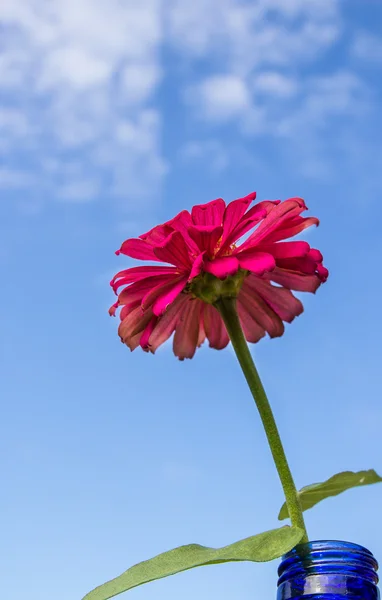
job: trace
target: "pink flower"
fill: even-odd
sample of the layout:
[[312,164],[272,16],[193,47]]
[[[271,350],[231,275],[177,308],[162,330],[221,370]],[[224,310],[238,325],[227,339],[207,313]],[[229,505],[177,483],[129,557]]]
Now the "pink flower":
[[119,298],[109,311],[113,316],[121,306],[119,333],[121,340],[132,350],[139,346],[152,353],[175,332],[173,346],[175,355],[181,359],[192,358],[196,350],[207,338],[211,348],[222,349],[229,343],[228,334],[219,313],[213,304],[220,294],[237,295],[237,309],[246,339],[254,344],[267,333],[272,337],[282,336],[284,329],[284,322],[290,322],[303,311],[303,305],[289,290],[313,292],[327,279],[328,271],[322,264],[322,254],[304,241],[281,241],[294,236],[313,224],[319,225],[318,219],[313,217],[304,218],[299,215],[306,209],[303,199],[293,198],[283,201],[263,201],[248,208],[257,195],[253,193],[226,205],[222,198],[192,208],[191,213],[185,210],[166,223],[157,226],[138,238],[125,240],[117,254],[124,254],[132,258],[169,263],[161,266],[151,265],[130,268],[117,273],[110,283]]

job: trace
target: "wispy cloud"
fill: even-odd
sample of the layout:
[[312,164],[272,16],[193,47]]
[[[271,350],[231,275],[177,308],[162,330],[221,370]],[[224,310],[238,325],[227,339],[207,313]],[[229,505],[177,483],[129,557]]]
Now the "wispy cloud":
[[1,11],[2,47],[0,58],[0,77],[2,92],[0,99],[0,130],[3,151],[11,162],[28,163],[28,168],[39,175],[35,180],[42,181],[54,196],[70,200],[88,200],[106,191],[123,195],[128,199],[144,193],[149,185],[158,187],[166,170],[160,147],[161,127],[160,115],[152,101],[161,73],[159,50],[163,35],[159,0],[126,1],[110,0],[54,0],[48,4],[42,0],[4,0]]
[[195,0],[186,4],[181,0],[171,0],[168,18],[171,43],[186,56],[197,58],[208,56],[209,60],[227,64],[228,70],[243,75],[262,65],[289,65],[292,61],[305,62],[316,57],[337,39],[340,29],[338,10],[338,0],[312,0],[308,3],[304,0],[259,0],[250,3],[236,0]]
[[33,174],[16,168],[0,167],[0,188],[22,189],[28,187],[34,183],[34,179]]
[[299,84],[293,76],[288,76],[282,73],[275,71],[265,71],[255,75],[252,85],[254,94],[260,95],[261,94],[272,97],[289,98],[295,96],[299,88]]
[[[287,141],[289,152],[294,151],[302,172],[321,175],[330,173],[323,133],[329,141],[335,124],[336,133],[363,120],[373,103],[367,87],[358,73],[355,57],[375,61],[381,56],[381,42],[366,31],[355,34],[345,68],[324,60],[328,50],[333,51],[346,25],[339,0],[195,0],[187,3],[182,0],[69,0],[4,0],[1,9],[2,43],[0,50],[0,155],[2,159],[0,186],[14,189],[28,186],[44,196],[72,202],[82,202],[103,197],[121,196],[130,207],[158,190],[169,168],[162,151],[163,129],[171,127],[171,121],[163,123],[162,102],[166,97],[156,92],[176,75],[178,95],[171,99],[189,120],[195,119],[196,128],[191,139],[181,140],[183,159],[198,160],[204,156],[214,156],[210,164],[213,172],[223,171],[231,158],[230,153],[217,142],[219,128],[229,125],[235,133],[231,146],[250,143],[257,135]],[[163,62],[163,49],[172,56],[173,61]],[[313,68],[321,60],[319,74]]]
[[[376,61],[379,56],[381,42],[370,34],[359,33],[353,46],[346,44],[343,35],[349,25],[339,2],[335,0],[306,2],[302,0],[263,0],[249,3],[230,0],[195,0],[183,10],[181,0],[173,0],[170,22],[171,42],[185,61],[185,65],[201,65],[202,69],[188,69],[188,78],[193,77],[193,83],[184,82],[186,106],[192,109],[196,123],[204,121],[205,132],[216,137],[219,130],[228,123],[236,128],[236,140],[241,139],[244,146],[252,144],[254,139],[265,136],[276,145],[284,163],[292,162],[294,171],[311,178],[330,179],[336,172],[333,154],[339,153],[345,169],[355,169],[360,162],[344,149],[346,145],[359,146],[364,131],[376,116],[376,103],[364,73],[353,59],[355,55]],[[333,61],[330,55],[340,41],[345,51],[340,60]],[[232,159],[227,151],[227,162]]]
[[273,130],[277,135],[286,136],[294,136],[302,131],[308,132],[326,129],[331,125],[330,118],[363,116],[368,107],[368,92],[362,81],[350,71],[339,71],[327,75],[310,77],[306,79],[300,97],[293,106],[289,106],[278,120],[278,125],[273,121]]
[[265,94],[278,97],[292,96],[297,90],[296,74],[307,64],[318,60],[340,37],[342,23],[337,0],[314,0],[308,3],[303,0],[292,0],[288,3],[281,0],[260,0],[250,3],[233,0],[196,0],[185,7],[183,0],[173,0],[170,15],[170,41],[180,54],[196,60],[208,56],[208,67],[211,72],[197,83],[200,101],[205,103],[211,115],[213,102],[217,111],[225,114],[224,108],[225,102],[237,112],[250,105],[247,89],[251,88],[254,94]]
[[353,55],[358,58],[374,63],[382,64],[382,41],[380,37],[371,33],[366,31],[363,31],[358,33],[355,37],[354,42],[352,48]]
[[[251,91],[245,103],[230,112],[225,112],[226,101],[223,89],[218,98],[211,94],[207,100],[203,95],[194,96],[193,101],[201,103],[194,105],[197,120],[203,118],[209,127],[214,126],[216,135],[217,126],[223,125],[228,118],[236,123],[238,133],[244,145],[260,135],[276,142],[281,152],[283,147],[287,148],[286,159],[294,162],[294,169],[309,178],[329,178],[334,174],[331,150],[339,150],[342,143],[346,138],[346,144],[350,143],[349,136],[357,136],[364,123],[373,113],[374,106],[371,93],[363,81],[351,71],[339,70],[325,75],[298,78],[273,71],[263,71],[252,76],[252,85],[247,86]],[[216,151],[216,156],[224,152],[224,166],[234,157],[231,148],[220,144],[214,146],[195,140],[186,148],[189,159]],[[226,92],[228,98],[231,92],[227,87]]]
[[194,107],[199,115],[203,118],[210,120],[219,122],[228,120],[241,114],[249,108],[251,102],[250,95],[245,82],[242,78],[231,74],[225,75],[214,75],[189,88],[185,94],[186,103]]
[[[185,7],[181,0],[173,0],[170,18],[170,42],[185,59],[203,64],[203,70],[188,73],[195,77],[193,83],[185,82],[184,98],[187,107],[192,109],[196,120],[205,122],[208,128],[214,127],[214,136],[221,125],[236,123],[236,131],[246,144],[256,137],[265,135],[272,139],[293,141],[297,156],[300,152],[298,140],[310,141],[311,152],[301,153],[299,168],[308,176],[321,176],[329,173],[330,169],[320,151],[320,143],[315,138],[338,117],[359,115],[367,105],[367,95],[359,78],[349,70],[334,70],[326,64],[324,75],[314,76],[312,67],[307,77],[307,65],[314,65],[340,40],[343,24],[339,1],[333,0],[317,0],[308,3],[302,0],[260,0],[250,3],[233,0],[196,0]],[[208,63],[200,62],[208,56]]]
[[257,169],[265,171],[266,167],[263,160],[256,154],[246,149],[240,141],[232,142],[228,144],[221,139],[217,138],[205,137],[207,138],[189,140],[181,147],[179,155],[182,163],[192,165],[195,170],[207,166],[208,171],[213,176],[221,176],[233,162],[251,170]]

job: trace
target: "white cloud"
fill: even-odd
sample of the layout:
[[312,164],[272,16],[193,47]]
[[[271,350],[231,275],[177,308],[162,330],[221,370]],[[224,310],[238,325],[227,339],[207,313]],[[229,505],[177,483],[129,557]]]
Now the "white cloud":
[[137,64],[128,64],[121,70],[120,77],[120,83],[125,101],[130,104],[140,104],[146,101],[155,89],[161,78],[161,70],[158,64],[148,64],[148,65],[136,63]]
[[317,77],[310,77],[306,82],[303,96],[299,104],[279,121],[277,133],[281,135],[294,135],[298,132],[303,131],[307,132],[330,126],[332,117],[362,116],[368,108],[368,92],[363,83],[354,73],[347,71],[339,71],[328,75]]
[[[363,82],[348,70],[333,72],[330,65],[322,63],[322,76],[307,76],[307,65],[314,65],[339,39],[343,25],[338,0],[139,0],[2,0],[1,15],[0,84],[3,93],[0,100],[0,152],[4,157],[2,187],[20,185],[27,181],[45,196],[76,202],[113,195],[125,198],[128,206],[141,208],[143,199],[156,195],[168,170],[161,146],[164,126],[172,127],[171,119],[165,124],[157,94],[158,86],[170,76],[179,94],[170,102],[185,101],[188,119],[202,117],[209,124],[237,124],[238,138],[265,135],[292,140],[297,148],[297,138],[312,150],[296,150],[305,160],[305,173],[325,173],[326,138],[330,139],[333,122],[340,131],[343,116],[362,119],[369,109],[370,99]],[[208,138],[183,144],[181,155],[187,161],[207,161],[216,174],[227,168],[232,156],[217,140]],[[360,31],[355,38],[352,51],[356,57],[373,61],[381,59],[381,41],[369,33]],[[14,170],[14,164],[29,165],[30,174]],[[203,138],[203,129],[194,136]],[[172,51],[169,61],[162,61]]]
[[[371,108],[371,98],[369,92],[363,81],[351,71],[344,70],[320,76],[311,76],[300,79],[274,71],[259,71],[253,75],[251,94],[243,81],[241,89],[245,90],[245,95],[233,93],[234,87],[220,83],[220,79],[212,77],[193,88],[191,96],[198,119],[201,116],[213,123],[235,118],[239,132],[246,138],[262,135],[302,141],[303,145],[309,144],[319,153],[324,150],[325,143],[320,146],[313,138],[331,132],[334,121],[338,132],[345,117],[362,120]],[[327,169],[323,160],[306,151],[306,163],[304,170],[305,174],[316,172],[324,173]],[[202,151],[198,146],[190,146],[195,154]],[[356,122],[347,120],[347,127],[354,127]]]
[[287,18],[297,18],[304,15],[307,15],[316,19],[322,21],[328,18],[334,18],[337,14],[337,3],[332,0],[309,0],[309,3],[305,0],[289,0],[286,2],[283,0],[260,0],[259,3],[263,8],[270,10],[278,10]]
[[367,90],[361,80],[351,72],[345,71],[341,71],[320,77],[308,77],[300,91],[300,96],[297,101],[290,104],[282,111],[279,106],[276,110],[271,106],[267,106],[267,113],[262,122],[264,131],[271,135],[295,139],[302,138],[305,146],[308,139],[313,143],[311,139],[317,132],[331,128],[333,124],[333,119],[337,119],[337,132],[340,125],[338,118],[349,117],[362,117],[368,109],[369,103]]
[[[364,138],[365,125],[373,112],[373,103],[368,89],[362,80],[350,71],[338,71],[329,75],[318,77],[311,77],[306,80],[301,98],[278,118],[274,118],[270,125],[270,131],[286,141],[285,160],[290,162],[303,176],[314,179],[330,181],[340,169],[348,170],[359,170],[360,161],[351,155],[351,149],[362,148],[362,155],[368,164],[372,154],[371,147]],[[335,162],[332,156],[336,156]]]
[[68,183],[64,183],[59,189],[57,194],[60,199],[68,201],[77,202],[82,202],[92,200],[97,196],[99,188],[98,182],[93,179],[81,179],[75,180],[75,179]]
[[[166,170],[160,147],[160,125],[156,110],[149,110],[160,76],[160,46],[163,36],[161,0],[67,0],[3,0],[1,9],[2,45],[0,51],[0,84],[7,94],[7,101],[0,102],[0,132],[3,149],[12,163],[28,158],[27,162],[36,175],[34,182],[43,182],[46,195],[78,201],[112,193],[124,194],[121,185],[126,186],[126,194],[132,203],[135,189],[141,196],[159,188]],[[133,143],[124,132],[120,122],[131,123]],[[74,152],[76,161],[76,173],[65,167]],[[102,165],[101,156],[108,157]]]
[[20,109],[16,109],[6,105],[0,106],[0,136],[3,141],[9,136],[15,137],[17,139],[30,135],[35,127],[28,119],[27,114]]
[[264,71],[255,76],[253,84],[253,90],[255,94],[261,93],[282,98],[289,98],[295,95],[298,90],[298,84],[295,79],[274,71]]
[[158,192],[155,182],[160,182],[168,171],[168,165],[162,158],[160,154],[160,144],[162,125],[161,118],[157,110],[151,109],[142,109],[129,119],[121,118],[113,123],[113,127],[110,132],[111,144],[95,145],[92,156],[95,165],[108,168],[113,168],[114,172],[112,191],[116,196],[125,198],[127,204],[131,203],[130,207],[135,210],[141,208],[143,204],[135,204],[136,199],[141,200],[145,197],[152,200]]
[[[236,119],[240,130],[247,135],[277,135],[287,129],[286,112],[295,117],[297,103],[301,103],[307,94],[306,76],[302,74],[309,62],[317,61],[338,39],[341,31],[341,19],[338,0],[289,0],[260,0],[249,2],[238,0],[196,0],[186,4],[181,0],[171,0],[168,19],[169,27],[169,43],[175,47],[179,55],[197,62],[207,57],[209,73],[191,86],[186,84],[185,100],[192,108],[196,118],[202,117],[212,123]],[[224,69],[228,75],[220,75]]]
[[0,188],[15,189],[19,189],[26,188],[34,183],[34,179],[32,174],[27,171],[15,168],[0,167]]
[[207,78],[189,89],[186,93],[186,100],[201,109],[201,116],[214,121],[228,120],[240,114],[250,106],[250,96],[249,91],[243,79],[234,75],[229,74],[225,75],[217,75]]
[[208,55],[209,60],[227,64],[228,70],[242,74],[250,72],[253,68],[263,65],[288,65],[296,61],[304,63],[312,59],[332,45],[339,35],[340,29],[337,0],[260,0],[249,2],[237,0],[196,0],[186,3],[182,0],[168,0],[169,11],[168,16],[169,40],[181,54],[197,58]]
[[382,42],[381,38],[368,32],[360,32],[355,38],[352,48],[353,55],[358,58],[366,60],[372,62],[382,63]]
[[107,60],[93,54],[84,48],[72,46],[64,46],[53,49],[48,55],[44,61],[41,71],[37,80],[38,92],[53,90],[54,91],[58,85],[69,86],[74,90],[85,90],[94,86],[96,87],[107,83],[113,71],[113,65]]
[[180,162],[181,166],[189,166],[193,172],[198,172],[202,169],[213,176],[220,177],[222,173],[227,171],[232,167],[234,170],[238,164],[244,169],[248,169],[252,172],[256,170],[265,172],[268,169],[262,157],[255,153],[251,150],[244,147],[240,139],[236,140],[231,140],[229,144],[218,138],[203,138],[190,140],[181,147],[179,154]]
[[350,72],[343,71],[337,73],[317,78],[311,79],[311,90],[308,94],[306,104],[308,111],[316,120],[331,114],[350,114],[357,113],[363,104],[362,100],[365,92],[364,84],[357,76]]

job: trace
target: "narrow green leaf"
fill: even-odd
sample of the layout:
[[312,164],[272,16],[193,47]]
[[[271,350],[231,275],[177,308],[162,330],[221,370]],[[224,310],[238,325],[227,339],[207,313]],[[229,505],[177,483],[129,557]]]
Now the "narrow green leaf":
[[[372,469],[357,472],[347,471],[336,474],[324,482],[309,485],[304,487],[298,492],[303,512],[311,508],[322,500],[332,496],[335,496],[351,488],[382,482],[382,478]],[[278,517],[280,521],[289,517],[286,503],[284,503]]]
[[281,556],[293,548],[301,540],[303,533],[301,529],[290,527],[284,527],[259,534],[218,549],[193,544],[182,546],[161,554],[149,560],[137,564],[126,571],[118,577],[96,588],[85,596],[82,600],[106,600],[140,585],[200,566],[237,561],[247,561],[262,562],[269,561]]

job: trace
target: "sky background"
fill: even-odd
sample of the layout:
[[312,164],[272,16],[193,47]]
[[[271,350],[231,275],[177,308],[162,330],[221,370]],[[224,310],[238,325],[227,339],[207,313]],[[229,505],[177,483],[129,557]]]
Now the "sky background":
[[[256,410],[230,348],[220,352],[202,347],[191,361],[178,362],[167,343],[154,357],[138,350],[132,353],[118,341],[117,322],[106,313],[114,298],[108,283],[113,273],[134,263],[113,253],[125,238],[136,236],[183,209],[221,196],[228,201],[257,190],[259,200],[302,196],[322,226],[306,233],[305,239],[322,250],[331,277],[315,296],[304,296],[305,311],[278,340],[264,340],[251,348],[270,397],[298,487],[326,479],[338,471],[373,468],[382,473],[381,433],[381,282],[377,269],[381,254],[382,141],[381,132],[382,3],[377,0],[163,0],[0,0],[0,267],[2,271],[0,381],[2,403],[0,428],[1,518],[0,564],[2,596],[8,600],[79,600],[89,591],[139,561],[176,546],[193,542],[217,547],[275,527],[282,494]],[[122,597],[138,600],[275,598],[277,561],[265,565],[231,564],[198,569],[133,590]],[[352,490],[305,513],[311,539],[343,539],[367,545],[382,562],[381,485]]]

